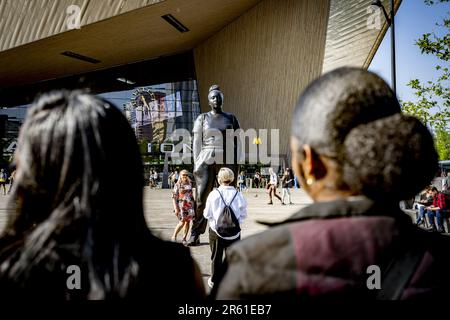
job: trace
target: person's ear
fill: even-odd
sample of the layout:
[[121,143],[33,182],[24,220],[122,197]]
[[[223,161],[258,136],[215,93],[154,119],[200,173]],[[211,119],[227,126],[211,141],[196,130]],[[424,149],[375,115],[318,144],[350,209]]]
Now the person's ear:
[[323,179],[327,174],[327,164],[323,161],[326,161],[319,154],[315,152],[313,148],[309,145],[303,145],[303,152],[305,159],[302,164],[302,169],[305,175],[306,183],[307,185],[311,185],[315,183],[315,181]]
[[302,147],[304,156],[304,160],[302,163],[302,171],[304,172],[306,183],[307,185],[311,185],[315,182],[316,178],[315,173],[315,169],[317,165],[316,160],[315,154],[313,150],[310,145],[305,145]]

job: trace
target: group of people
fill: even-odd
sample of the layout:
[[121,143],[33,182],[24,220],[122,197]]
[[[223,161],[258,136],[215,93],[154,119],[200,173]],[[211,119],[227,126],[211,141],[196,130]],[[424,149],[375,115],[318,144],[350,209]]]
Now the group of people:
[[285,200],[286,195],[290,205],[293,204],[290,190],[294,185],[294,174],[290,168],[285,169],[281,179],[282,194],[281,198],[277,193],[278,181],[278,177],[272,168],[269,168],[269,175],[270,179],[266,187],[268,195],[269,195],[269,200],[268,204],[273,206],[273,196],[277,198],[281,203],[282,205],[286,205]]
[[445,232],[443,221],[444,215],[448,215],[450,208],[448,204],[450,201],[450,187],[447,187],[447,189],[442,189],[441,192],[434,186],[428,186],[420,193],[418,201],[414,205],[414,209],[418,210],[418,216],[416,222],[417,225],[422,225],[425,221],[425,216],[427,216],[429,221],[429,225],[428,230],[432,231],[436,231],[441,233]]
[[[209,221],[213,268],[211,297],[218,299],[247,299],[256,298],[312,300],[347,299],[352,302],[363,299],[416,299],[445,297],[450,284],[448,273],[450,267],[449,240],[442,235],[417,228],[399,208],[398,201],[414,197],[431,179],[437,170],[437,156],[431,134],[419,120],[402,114],[395,94],[383,80],[371,72],[355,68],[340,68],[325,74],[311,83],[301,95],[292,116],[291,139],[292,168],[302,187],[314,202],[283,222],[275,224],[265,231],[238,241],[240,232],[230,237],[220,236],[217,215],[228,206],[240,221],[245,218],[245,201],[230,184],[234,181],[233,170],[218,169],[219,188],[211,192],[204,204],[203,217]],[[144,218],[142,199],[144,182],[142,164],[133,132],[124,116],[109,102],[82,92],[59,91],[43,95],[31,107],[21,131],[15,157],[17,172],[11,199],[14,206],[6,228],[0,238],[0,296],[9,298],[87,299],[145,298],[155,289],[159,299],[171,301],[202,300],[205,295],[200,273],[187,248],[177,243],[162,241],[151,233]],[[381,289],[371,290],[368,285],[367,267],[374,265],[383,270]],[[81,290],[72,290],[67,287],[67,267],[78,265],[81,271]],[[174,202],[189,193],[188,180],[182,176],[174,194]],[[128,188],[118,188],[113,173],[118,166],[129,168],[122,182]],[[183,206],[177,214],[181,221],[188,219],[192,208]],[[176,287],[184,289],[181,295],[173,291]],[[227,250],[225,263],[220,254]]]
[[157,188],[159,180],[160,180],[158,172],[155,170],[151,170],[149,174],[149,187],[152,188]]

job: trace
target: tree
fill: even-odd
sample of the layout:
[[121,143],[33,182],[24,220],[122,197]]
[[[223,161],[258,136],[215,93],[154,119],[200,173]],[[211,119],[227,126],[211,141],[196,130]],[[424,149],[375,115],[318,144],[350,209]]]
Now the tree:
[[[437,65],[438,78],[434,81],[421,82],[419,79],[413,79],[407,84],[412,88],[417,99],[416,101],[402,101],[402,108],[405,113],[415,116],[422,120],[431,130],[434,136],[437,149],[441,160],[450,159],[448,148],[450,140],[450,128],[449,124],[450,116],[450,72],[449,68],[450,50],[450,13],[447,12],[441,23],[435,23],[442,31],[440,35],[429,33],[424,34],[416,41],[416,45],[420,48],[422,54],[429,54],[433,55],[442,61],[442,65]],[[443,3],[449,2],[450,0],[424,0],[426,5],[432,5],[438,2]]]
[[414,91],[417,98],[415,102],[410,101],[402,102],[403,111],[408,114],[418,117],[420,119],[434,131],[437,130],[449,130],[448,122],[450,119],[450,73],[447,67],[442,68],[439,64],[436,68],[436,70],[441,73],[435,82],[429,81],[422,83],[417,79],[411,80],[408,84]]
[[138,143],[141,155],[145,155],[148,154],[148,144],[150,141],[148,139],[144,138],[139,140],[138,139]]
[[435,135],[435,141],[436,149],[442,160],[449,159],[450,159],[450,134],[448,131],[444,130],[437,130],[437,131]]

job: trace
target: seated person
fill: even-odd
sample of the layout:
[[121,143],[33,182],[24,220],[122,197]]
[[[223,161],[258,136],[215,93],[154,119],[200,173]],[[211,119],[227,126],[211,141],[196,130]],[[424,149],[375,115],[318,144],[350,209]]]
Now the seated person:
[[[431,189],[431,193],[433,197],[433,202],[431,206],[426,207],[426,212],[427,210],[430,225],[429,230],[432,231],[445,232],[443,225],[443,216],[448,209],[446,201],[446,195],[438,190],[435,186]],[[437,221],[437,230],[435,223],[435,216]]]
[[416,222],[417,225],[420,225],[424,223],[425,209],[425,208],[433,203],[433,196],[431,191],[432,187],[433,186],[428,186],[420,193],[419,198],[419,200],[414,203],[413,208],[414,210],[418,210],[418,214]]

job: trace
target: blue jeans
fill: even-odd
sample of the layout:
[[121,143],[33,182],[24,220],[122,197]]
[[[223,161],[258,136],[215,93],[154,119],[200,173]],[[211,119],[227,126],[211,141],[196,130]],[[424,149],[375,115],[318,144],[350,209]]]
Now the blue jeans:
[[434,211],[430,210],[426,210],[428,211],[428,215],[430,226],[435,226],[434,219],[435,215],[436,216],[437,224],[439,229],[443,229],[443,214],[442,210],[439,209]]
[[425,213],[425,206],[421,205],[417,206],[419,207],[419,214],[417,219],[417,223],[418,223],[424,219]]

